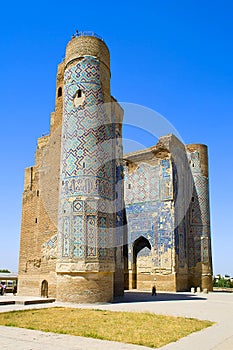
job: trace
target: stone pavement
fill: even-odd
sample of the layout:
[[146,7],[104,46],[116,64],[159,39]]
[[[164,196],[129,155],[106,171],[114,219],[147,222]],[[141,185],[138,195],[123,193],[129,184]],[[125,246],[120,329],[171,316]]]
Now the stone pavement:
[[[147,311],[160,314],[189,317],[214,321],[215,325],[199,332],[190,335],[174,343],[169,344],[159,349],[166,350],[233,350],[233,293],[211,293],[207,294],[175,293],[158,293],[157,297],[152,297],[149,292],[128,291],[123,298],[117,299],[114,303],[98,304],[72,304],[56,302],[47,304],[23,305],[23,301],[34,299],[29,297],[23,299],[19,297],[7,296],[0,297],[0,302],[3,301],[21,300],[21,304],[9,305],[0,305],[0,312],[15,310],[61,306],[74,307],[80,307],[104,309],[115,311]],[[40,332],[38,331],[0,326],[0,349],[35,350],[50,350],[54,349],[59,350],[111,350],[145,350],[150,348],[140,346],[80,337]]]

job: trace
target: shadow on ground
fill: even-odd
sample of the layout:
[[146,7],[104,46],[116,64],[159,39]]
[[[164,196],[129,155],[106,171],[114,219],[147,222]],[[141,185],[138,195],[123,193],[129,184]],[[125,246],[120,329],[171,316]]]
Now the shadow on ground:
[[124,296],[118,297],[114,299],[113,303],[131,303],[140,302],[171,301],[189,301],[194,300],[192,301],[200,300],[204,300],[208,299],[199,295],[195,295],[182,293],[174,293],[158,292],[156,296],[152,296],[150,292],[138,291],[125,291],[125,292]]

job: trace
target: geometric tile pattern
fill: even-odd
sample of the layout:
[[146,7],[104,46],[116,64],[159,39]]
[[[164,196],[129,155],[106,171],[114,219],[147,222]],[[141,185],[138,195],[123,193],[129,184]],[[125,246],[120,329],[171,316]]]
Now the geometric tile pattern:
[[[109,254],[112,250],[106,249],[108,242],[114,234],[114,228],[108,231],[109,218],[108,209],[113,206],[112,202],[115,198],[116,169],[115,158],[115,127],[111,120],[112,116],[106,114],[100,80],[100,63],[95,57],[86,56],[74,66],[65,70],[64,79],[64,99],[62,141],[60,206],[59,217],[59,227],[62,244],[62,256],[74,259],[95,259]],[[98,226],[99,212],[102,216],[99,228]],[[111,211],[116,211],[113,207]],[[81,96],[82,100],[77,99]]]
[[71,242],[70,231],[70,218],[68,217],[64,217],[63,226],[63,256],[68,257],[70,254],[70,246]]
[[153,201],[159,200],[159,166],[152,166],[146,163],[141,163],[134,172],[130,173],[129,174],[127,166],[124,170],[124,180],[125,178],[124,188],[126,200],[126,204],[136,203],[140,203],[148,200]]
[[73,229],[72,227],[73,235],[73,255],[74,257],[83,258],[85,253],[85,242],[84,229],[84,225],[83,216],[81,215],[77,215],[73,216]]
[[209,202],[208,193],[208,179],[207,179],[203,176],[199,174],[195,174],[193,175],[195,190],[195,199],[192,203],[191,222],[192,225],[198,224],[199,225],[208,225],[209,223],[209,209],[208,200]]
[[146,163],[140,163],[137,168],[133,173],[129,174],[126,167],[125,172],[125,187],[126,199],[127,203],[135,203],[145,201],[162,201],[169,200],[173,199],[173,190],[172,171],[172,167],[170,159],[165,159],[160,161],[160,165],[154,166],[150,165]]
[[[170,159],[162,161],[156,166],[141,162],[133,172],[129,173],[127,165],[124,170],[125,188],[125,202],[128,228],[129,250],[130,254],[129,258],[132,259],[132,248],[135,241],[141,236],[146,238],[150,243],[153,252],[152,254],[154,267],[161,267],[163,254],[167,256],[168,261],[167,265],[172,265],[171,257],[167,255],[168,250],[172,248],[173,242],[174,225],[171,205],[168,199],[173,197],[172,169]],[[145,248],[140,254],[149,254]],[[165,187],[169,189],[166,191]]]
[[173,191],[172,174],[172,170],[171,163],[169,159],[163,159],[165,160],[161,160],[160,164],[161,168],[160,183],[160,200],[163,201],[168,200],[172,200],[173,198]]
[[[202,174],[200,166],[198,151],[187,153],[178,149],[172,153],[173,162],[168,159],[164,159],[158,162],[155,166],[142,162],[137,164],[137,168],[130,172],[126,165],[124,169],[124,182],[126,213],[127,217],[130,259],[132,259],[133,244],[140,236],[145,237],[149,241],[152,248],[152,259],[154,268],[159,267],[163,267],[165,256],[168,260],[166,266],[173,263],[168,254],[169,249],[175,248],[179,268],[185,268],[188,261],[189,267],[194,267],[198,262],[206,263],[210,263],[211,250],[210,243],[210,224],[208,179]],[[147,248],[139,253],[142,254],[148,254]]]
[[106,243],[107,229],[107,218],[105,217],[99,217],[98,220],[98,227],[99,231],[98,242],[98,253],[100,257],[106,256],[107,254],[107,248],[108,248]]
[[208,179],[202,174],[200,166],[199,155],[198,151],[196,151],[188,154],[190,164],[190,168],[193,175],[194,188],[193,193],[192,199],[190,207],[189,248],[189,267],[194,267],[198,262],[206,263],[210,263],[211,250],[210,243],[210,223],[209,202],[209,198]]
[[96,258],[97,256],[97,232],[96,221],[96,217],[94,216],[87,216],[87,221],[86,219],[87,225],[87,256],[91,258]]

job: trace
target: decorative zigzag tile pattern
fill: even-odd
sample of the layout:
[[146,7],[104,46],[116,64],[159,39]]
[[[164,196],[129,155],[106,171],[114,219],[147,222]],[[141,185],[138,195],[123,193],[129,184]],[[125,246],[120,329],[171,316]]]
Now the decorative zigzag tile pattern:
[[209,202],[209,198],[208,179],[202,175],[200,165],[199,157],[199,153],[196,151],[189,154],[188,155],[190,163],[190,167],[193,175],[194,187],[193,195],[190,207],[190,226],[189,249],[189,267],[194,267],[198,263],[210,263],[210,254],[211,249],[210,244],[210,225]]
[[[64,77],[64,105],[62,138],[61,187],[60,200],[61,204],[59,226],[62,237],[62,256],[77,259],[81,258],[96,259],[109,255],[113,249],[107,249],[110,240],[109,235],[114,233],[114,229],[108,230],[109,224],[114,211],[116,165],[114,156],[115,128],[113,123],[107,124],[107,115],[105,110],[100,79],[100,62],[92,56],[86,56],[71,68],[66,69]],[[82,100],[78,100],[77,94],[81,95]],[[101,213],[106,213],[105,217],[100,217]],[[111,216],[107,211],[110,209]]]

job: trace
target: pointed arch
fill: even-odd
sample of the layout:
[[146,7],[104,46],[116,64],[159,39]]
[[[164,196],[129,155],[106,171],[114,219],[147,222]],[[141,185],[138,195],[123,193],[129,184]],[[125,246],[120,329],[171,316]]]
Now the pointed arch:
[[47,280],[43,280],[41,284],[41,297],[48,297],[48,282]]
[[142,249],[147,248],[151,250],[151,245],[148,239],[143,236],[141,236],[135,240],[133,244],[133,251],[132,270],[132,288],[135,289],[137,288],[137,258],[138,254]]

